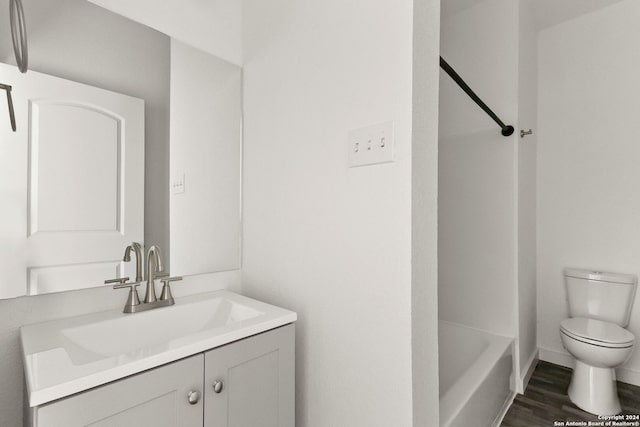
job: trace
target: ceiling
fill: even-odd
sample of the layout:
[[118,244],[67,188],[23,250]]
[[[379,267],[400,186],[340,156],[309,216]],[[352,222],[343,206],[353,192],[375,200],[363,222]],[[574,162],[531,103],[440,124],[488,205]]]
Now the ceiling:
[[[61,9],[58,3],[49,1],[43,1],[35,3],[24,0],[23,5],[27,22],[28,38],[33,38],[35,32],[39,32]],[[10,63],[14,63],[9,20],[9,0],[0,0],[0,42],[0,62]]]
[[625,0],[526,0],[532,2],[533,18],[539,28],[546,28],[577,17],[612,5]]
[[[61,15],[72,13],[79,8],[99,6],[155,29],[188,44],[213,54],[238,65],[242,65],[241,28],[241,2],[237,0],[65,0],[23,0],[29,41],[35,43],[39,37],[46,37],[50,32],[53,25],[62,18],[69,18]],[[9,22],[9,0],[0,0],[0,62],[14,63]]]
[[[557,24],[597,10],[603,8],[607,7],[625,0],[524,0],[530,3],[528,9],[532,11],[532,18],[540,29],[552,26]],[[442,0],[441,7],[441,14],[443,21],[465,10],[475,6],[487,0]]]

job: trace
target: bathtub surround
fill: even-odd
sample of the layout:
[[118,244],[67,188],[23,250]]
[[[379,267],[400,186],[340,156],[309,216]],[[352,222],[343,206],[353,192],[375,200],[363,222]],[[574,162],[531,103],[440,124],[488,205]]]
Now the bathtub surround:
[[439,297],[440,319],[514,338],[514,390],[521,392],[537,358],[536,333],[535,224],[535,167],[536,147],[534,137],[520,138],[519,128],[536,128],[536,111],[535,52],[537,30],[531,21],[532,0],[487,0],[479,2],[458,2],[456,8],[450,5],[443,17],[441,52],[450,63],[505,122],[518,123],[518,132],[507,139],[495,130],[495,124],[456,87],[445,74],[441,75],[439,177]]
[[[438,425],[437,378],[434,364],[438,338],[435,329],[435,183],[436,161],[437,39],[439,2],[430,0],[415,8],[411,0],[374,0],[366,3],[340,0],[317,1],[307,0],[244,1],[244,170],[243,291],[250,296],[300,312],[297,328],[297,378],[296,427],[329,426],[412,426],[414,420],[427,420],[420,425]],[[387,121],[394,121],[396,157],[393,163],[357,168],[347,166],[347,137],[349,130]],[[413,58],[413,21],[426,35],[415,48],[426,50]],[[412,123],[414,89],[419,103],[420,123]],[[412,168],[413,144],[420,161]],[[412,254],[421,264],[412,273]],[[413,319],[411,306],[420,306]],[[414,65],[422,74],[412,75]],[[425,193],[413,193],[413,185]],[[411,359],[424,353],[425,359]],[[412,379],[413,372],[424,375]]]
[[[538,343],[541,359],[571,367],[573,361],[563,348],[557,326],[568,314],[562,271],[564,267],[588,268],[640,275],[640,229],[638,225],[640,202],[638,190],[640,146],[636,137],[640,131],[640,95],[637,85],[629,83],[637,80],[637,71],[640,66],[636,40],[640,37],[637,19],[640,14],[640,4],[632,0],[625,0],[600,10],[543,30],[539,40],[539,70],[538,199]],[[619,380],[640,386],[640,354],[636,350],[627,363],[617,370]],[[628,330],[640,337],[640,307],[637,294]]]
[[[439,297],[440,319],[508,336],[515,336],[515,288],[516,267],[514,249],[516,245],[515,152],[516,136],[503,137],[492,121],[441,71],[440,87],[439,146]],[[517,117],[517,79],[518,57],[517,29],[518,4],[510,0],[485,0],[451,17],[443,17],[441,48],[442,54],[478,94],[505,122],[514,123]],[[478,305],[486,309],[477,310]]]

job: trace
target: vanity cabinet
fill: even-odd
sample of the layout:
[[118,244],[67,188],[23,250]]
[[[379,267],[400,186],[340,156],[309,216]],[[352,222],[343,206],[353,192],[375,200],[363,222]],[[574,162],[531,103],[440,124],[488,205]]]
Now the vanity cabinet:
[[204,427],[294,427],[294,326],[289,325],[270,332],[252,337],[204,353],[205,387]]
[[203,425],[202,403],[190,405],[186,396],[192,391],[202,392],[203,355],[200,354],[154,369],[35,408],[32,426],[37,427],[130,427],[138,426],[169,427],[199,427]]
[[62,399],[32,409],[30,426],[35,427],[146,427],[294,427],[294,326],[291,324],[256,335],[153,369]]

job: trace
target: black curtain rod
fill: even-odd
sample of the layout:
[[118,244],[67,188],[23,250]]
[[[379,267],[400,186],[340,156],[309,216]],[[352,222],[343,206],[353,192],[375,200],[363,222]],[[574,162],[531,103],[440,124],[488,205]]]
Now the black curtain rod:
[[493,119],[501,128],[501,132],[504,137],[514,134],[514,127],[509,125],[505,125],[495,113],[485,104],[446,61],[440,56],[440,67],[460,86],[469,97]]

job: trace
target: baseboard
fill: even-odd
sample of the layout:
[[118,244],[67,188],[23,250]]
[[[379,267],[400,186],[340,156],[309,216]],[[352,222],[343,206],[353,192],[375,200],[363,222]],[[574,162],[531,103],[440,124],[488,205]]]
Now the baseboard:
[[539,359],[539,351],[537,348],[531,355],[526,363],[524,367],[526,368],[525,374],[523,380],[523,385],[522,389],[523,389],[522,393],[524,393],[534,372]]
[[[539,348],[539,359],[551,363],[573,369],[575,365],[575,361],[569,353],[543,348]],[[640,371],[639,371],[625,367],[616,368],[616,377],[618,381],[638,386],[640,386]]]
[[573,357],[568,353],[563,351],[562,352],[545,348],[539,348],[539,360],[555,364],[561,366],[573,369],[575,366],[575,361]]
[[627,368],[623,367],[616,369],[616,376],[617,380],[626,383],[638,386],[640,386],[640,371],[634,370]]
[[516,393],[512,391],[507,398],[504,403],[500,411],[492,424],[492,427],[499,427],[507,413],[513,402],[517,393]]
[[[524,394],[524,393],[537,364],[539,356],[539,352],[538,349],[535,349],[523,366],[520,372],[513,371],[511,381],[512,379],[512,389],[518,394]],[[522,372],[526,372],[523,377]]]

